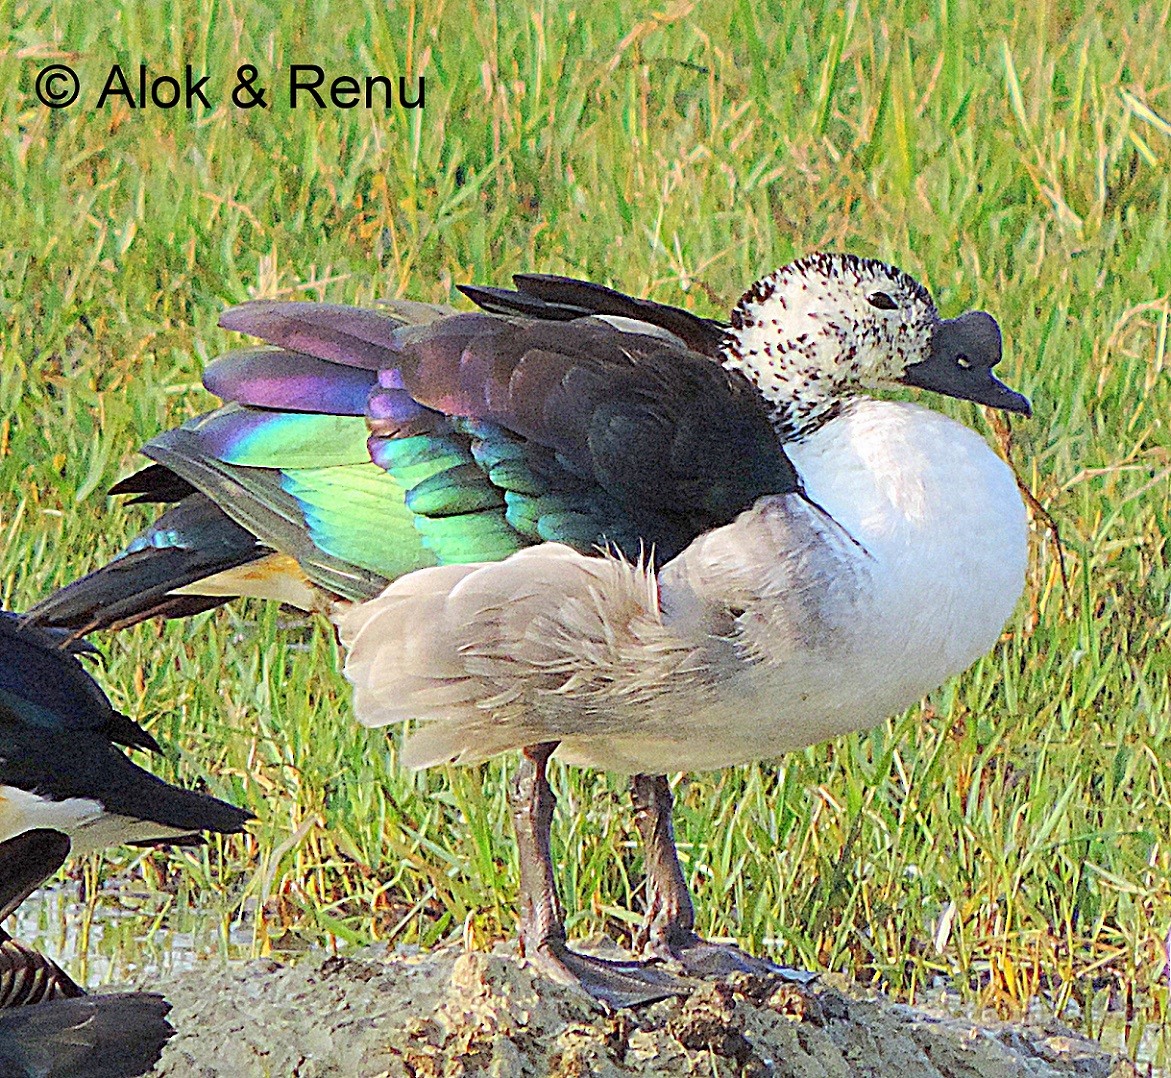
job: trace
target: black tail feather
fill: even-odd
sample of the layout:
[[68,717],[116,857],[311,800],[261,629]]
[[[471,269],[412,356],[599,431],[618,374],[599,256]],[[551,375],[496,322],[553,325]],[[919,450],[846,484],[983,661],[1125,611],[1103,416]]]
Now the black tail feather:
[[112,496],[128,494],[138,495],[125,504],[154,503],[176,503],[197,492],[196,488],[166,467],[160,464],[152,464],[128,476],[111,487],[107,493]]
[[[106,810],[182,830],[185,834],[173,837],[180,845],[192,835],[207,831],[223,834],[240,834],[249,821],[255,818],[252,813],[208,794],[171,785],[137,766],[120,753],[115,754],[134,774],[127,771],[103,791],[102,800]],[[164,841],[171,843],[171,836],[166,836]]]
[[269,555],[272,550],[258,543],[254,535],[238,525],[202,494],[190,494],[166,512],[140,537],[138,548],[70,584],[34,606],[25,615],[31,621],[87,633],[95,630],[122,628],[154,616],[183,617],[220,605],[227,597],[171,594],[177,589]]

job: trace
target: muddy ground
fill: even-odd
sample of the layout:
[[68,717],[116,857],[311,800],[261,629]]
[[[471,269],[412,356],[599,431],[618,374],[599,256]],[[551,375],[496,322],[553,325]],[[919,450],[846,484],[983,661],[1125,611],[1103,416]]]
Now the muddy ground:
[[451,948],[416,956],[308,957],[292,965],[263,960],[223,968],[203,968],[151,987],[164,992],[175,1006],[170,1018],[178,1030],[155,1073],[184,1078],[318,1078],[322,1076],[418,1078],[567,1078],[669,1075],[818,1078],[892,1075],[898,1078],[997,1078],[1075,1075],[1085,1078],[1130,1078],[1136,1071],[1092,1043],[1056,1026],[990,1025],[942,1017],[868,997],[861,989],[818,983],[808,990],[748,979],[703,985],[691,997],[608,1015],[577,993],[538,976],[506,954],[465,953]]

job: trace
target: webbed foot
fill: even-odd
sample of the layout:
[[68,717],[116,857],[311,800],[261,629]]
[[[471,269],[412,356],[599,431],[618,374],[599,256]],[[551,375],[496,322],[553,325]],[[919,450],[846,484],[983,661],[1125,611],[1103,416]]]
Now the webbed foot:
[[715,943],[703,939],[693,932],[677,930],[651,940],[648,946],[652,954],[665,962],[677,963],[689,976],[700,978],[717,978],[739,973],[780,978],[788,983],[805,986],[817,979],[818,973],[778,965],[766,959],[751,955],[734,944]]
[[579,987],[592,997],[613,1007],[633,1007],[692,992],[697,987],[694,981],[665,969],[655,959],[649,962],[606,959],[572,950],[560,939],[548,939],[526,953],[526,958],[555,981]]

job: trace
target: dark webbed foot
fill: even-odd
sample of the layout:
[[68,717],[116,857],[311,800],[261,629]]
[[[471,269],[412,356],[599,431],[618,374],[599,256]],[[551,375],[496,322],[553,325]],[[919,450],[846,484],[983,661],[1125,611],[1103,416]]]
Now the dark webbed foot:
[[545,769],[557,743],[550,742],[523,748],[513,793],[513,817],[518,847],[521,897],[519,927],[524,956],[553,980],[582,989],[595,999],[614,1007],[631,1007],[689,993],[697,986],[696,978],[722,977],[738,973],[775,977],[797,984],[808,984],[816,975],[784,968],[751,956],[734,945],[706,942],[694,932],[694,911],[674,846],[671,791],[664,776],[634,776],[633,787],[637,822],[646,847],[648,918],[643,942],[650,957],[649,961],[614,960],[571,950],[566,941],[564,914],[557,892],[549,840],[554,800]]
[[672,822],[673,798],[666,776],[635,775],[632,781],[632,795],[636,812],[636,822],[644,842],[647,877],[648,910],[644,939],[645,949],[662,961],[678,963],[688,975],[703,978],[716,978],[738,973],[778,977],[795,984],[808,984],[817,977],[815,973],[783,967],[749,954],[733,944],[718,944],[704,940],[694,932],[694,907],[677,857]]
[[687,975],[698,978],[719,978],[738,973],[776,977],[793,984],[804,986],[816,980],[818,973],[780,966],[766,959],[751,955],[734,944],[724,944],[707,941],[689,930],[654,934],[646,947],[656,958],[681,966]]
[[548,837],[555,799],[546,777],[547,760],[556,746],[555,742],[524,748],[514,787],[513,815],[518,845],[521,885],[520,937],[525,957],[554,980],[581,988],[594,998],[615,1007],[635,1006],[690,992],[695,984],[660,967],[657,962],[617,961],[572,951],[566,943],[563,912],[556,890]]
[[546,941],[535,949],[526,952],[526,958],[552,979],[560,983],[579,987],[595,999],[614,1007],[632,1007],[658,1001],[677,995],[687,995],[696,988],[695,982],[670,972],[654,962],[624,961],[611,960],[571,950],[564,941],[554,940]]

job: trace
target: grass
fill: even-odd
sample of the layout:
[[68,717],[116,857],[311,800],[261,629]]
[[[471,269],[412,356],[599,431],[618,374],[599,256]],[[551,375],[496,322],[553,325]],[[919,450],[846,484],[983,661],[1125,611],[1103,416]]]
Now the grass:
[[[578,8],[540,2],[527,12],[423,0],[387,12],[379,2],[126,6],[97,13],[90,3],[0,0],[0,601],[17,610],[119,550],[145,517],[104,499],[107,486],[142,463],[134,449],[158,430],[209,407],[199,371],[228,341],[214,323],[224,306],[258,296],[366,302],[382,295],[451,302],[457,281],[502,282],[521,269],[581,274],[707,314],[724,314],[750,281],[801,252],[828,247],[887,258],[925,280],[948,316],[975,304],[994,311],[1007,334],[1006,380],[1032,397],[1036,418],[1012,426],[1012,460],[1061,529],[1069,587],[1045,527],[1037,522],[1027,595],[997,651],[907,714],[877,728],[769,764],[687,779],[677,826],[705,932],[731,934],[788,962],[841,970],[905,999],[929,999],[943,975],[971,1001],[1017,1014],[1039,993],[1096,1036],[1107,1006],[1122,1009],[1128,1049],[1168,1057],[1165,935],[1171,921],[1171,731],[1169,713],[1171,394],[1167,349],[1171,278],[1171,89],[1166,61],[1169,4],[1007,4],[700,5],[681,0],[648,11],[619,0]],[[183,623],[144,626],[104,641],[103,685],[170,748],[158,771],[249,805],[259,818],[251,836],[193,853],[117,853],[71,871],[108,896],[142,894],[134,937],[155,938],[195,904],[261,951],[336,940],[430,942],[460,934],[482,944],[512,932],[516,870],[506,819],[507,763],[413,775],[396,767],[396,745],[353,724],[329,627],[246,603]],[[557,770],[570,931],[629,933],[640,867],[628,804],[618,778]],[[426,76],[423,110],[290,109],[279,92],[290,63],[316,62],[333,75]],[[92,108],[111,64],[147,62],[152,72],[209,71],[213,109]],[[38,68],[68,61],[82,78],[81,103],[51,112],[31,96]],[[267,110],[230,107],[234,71],[252,62],[275,99]],[[995,437],[979,409],[936,400],[935,405]]]

